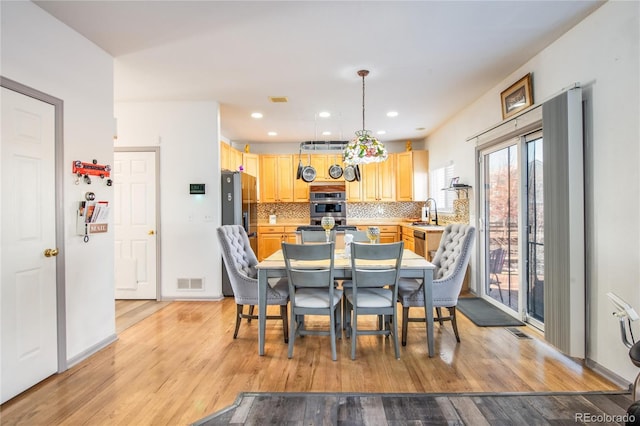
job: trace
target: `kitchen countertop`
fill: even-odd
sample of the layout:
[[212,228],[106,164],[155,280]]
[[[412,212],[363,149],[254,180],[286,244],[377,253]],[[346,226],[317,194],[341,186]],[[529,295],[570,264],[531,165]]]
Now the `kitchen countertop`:
[[[442,232],[445,228],[445,226],[427,225],[412,225],[412,223],[417,221],[417,219],[397,218],[365,219],[355,218],[348,220],[348,225],[362,226],[371,225],[393,225],[406,227],[417,230],[422,230],[428,232]],[[259,221],[257,226],[288,226],[286,227],[309,225],[309,222],[302,219],[285,219],[279,220],[274,224],[271,224],[267,221]]]

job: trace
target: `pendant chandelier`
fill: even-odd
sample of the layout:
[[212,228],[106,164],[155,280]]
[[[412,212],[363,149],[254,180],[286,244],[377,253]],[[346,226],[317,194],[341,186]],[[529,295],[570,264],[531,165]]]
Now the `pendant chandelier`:
[[365,77],[369,74],[369,70],[361,70],[357,72],[358,76],[362,77],[362,130],[356,131],[356,136],[348,143],[343,152],[343,156],[344,162],[348,165],[352,165],[365,164],[385,161],[388,157],[388,153],[384,145],[378,139],[373,136],[369,130],[365,130]]

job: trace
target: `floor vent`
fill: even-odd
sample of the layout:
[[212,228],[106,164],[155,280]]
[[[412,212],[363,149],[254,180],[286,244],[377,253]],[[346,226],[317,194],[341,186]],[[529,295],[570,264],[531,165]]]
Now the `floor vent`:
[[512,328],[507,328],[507,332],[508,331],[514,335],[516,337],[520,339],[531,339],[531,337],[526,334],[519,329],[514,327],[510,327]]
[[177,283],[177,290],[203,290],[203,278],[178,278]]

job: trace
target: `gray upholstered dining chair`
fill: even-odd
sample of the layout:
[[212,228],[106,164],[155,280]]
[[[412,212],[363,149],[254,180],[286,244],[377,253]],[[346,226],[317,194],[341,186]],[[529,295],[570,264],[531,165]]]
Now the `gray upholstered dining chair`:
[[[399,274],[404,247],[404,242],[384,244],[371,244],[353,243],[351,247],[352,274],[351,281],[351,287],[345,289],[347,316],[351,319],[347,329],[347,335],[351,337],[351,358],[355,360],[356,354],[357,335],[392,335],[396,359],[400,359],[397,331],[397,295]],[[374,315],[385,320],[375,329],[358,328],[358,316]]]
[[345,231],[345,235],[349,234],[353,235],[353,242],[369,242],[369,240],[367,236],[366,231],[362,231],[358,230],[354,231],[348,230],[349,231]]
[[[324,230],[301,230],[301,240],[302,244],[309,243],[326,243],[326,234]],[[336,232],[334,228],[330,232],[330,242],[336,242]]]
[[[241,319],[258,319],[258,316],[253,314],[253,307],[258,304],[258,287],[256,266],[258,262],[254,252],[251,248],[247,234],[243,227],[239,225],[222,225],[217,230],[218,239],[222,250],[222,257],[228,273],[236,304],[236,323],[233,338],[237,338]],[[289,299],[289,290],[286,278],[282,278],[272,285],[267,286],[267,305],[280,305],[280,315],[268,315],[265,319],[277,319],[282,320],[285,344],[288,342],[287,306]],[[244,305],[249,305],[249,313],[244,314]]]
[[[433,283],[433,305],[438,314],[437,319],[441,324],[445,321],[451,321],[457,342],[460,342],[456,319],[456,308],[470,256],[475,236],[475,227],[465,224],[450,224],[445,228],[437,251],[432,263],[436,266]],[[424,295],[422,285],[422,280],[401,278],[398,285],[398,299],[402,306],[403,313],[402,334],[402,345],[406,346],[408,322],[425,322],[425,317],[409,317],[409,308],[414,307],[424,307]],[[449,312],[449,317],[442,317],[441,310],[444,306]]]
[[[293,244],[282,242],[282,249],[288,278],[290,298],[291,302],[288,357],[292,359],[295,339],[297,335],[329,335],[331,339],[332,360],[337,361],[336,342],[336,337],[341,335],[340,322],[341,314],[340,301],[342,297],[342,290],[337,288],[334,284],[334,243],[306,244]],[[329,330],[306,329],[304,315],[324,315],[329,317]]]

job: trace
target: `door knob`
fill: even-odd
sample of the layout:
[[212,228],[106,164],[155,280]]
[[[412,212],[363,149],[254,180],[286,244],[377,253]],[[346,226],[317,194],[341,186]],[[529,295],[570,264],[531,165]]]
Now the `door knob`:
[[58,249],[46,249],[44,252],[44,256],[47,257],[54,257],[58,255],[59,251]]
[[150,230],[149,232],[148,230],[148,235],[155,235],[155,234],[154,230]]

